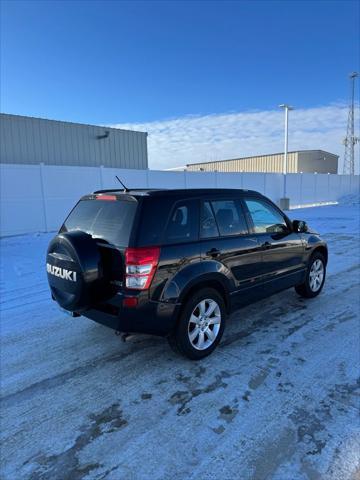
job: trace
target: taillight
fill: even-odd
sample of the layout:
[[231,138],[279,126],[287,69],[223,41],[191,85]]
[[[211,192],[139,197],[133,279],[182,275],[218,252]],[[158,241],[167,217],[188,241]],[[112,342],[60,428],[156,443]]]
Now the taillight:
[[160,247],[141,247],[139,248],[127,248],[125,252],[125,265],[126,267],[125,284],[127,288],[144,290],[149,288],[157,267],[160,254]]

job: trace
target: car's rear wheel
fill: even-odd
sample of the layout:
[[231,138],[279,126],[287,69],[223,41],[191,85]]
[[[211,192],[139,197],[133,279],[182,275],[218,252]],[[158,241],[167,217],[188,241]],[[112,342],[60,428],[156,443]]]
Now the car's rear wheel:
[[321,291],[323,287],[325,282],[326,272],[326,262],[324,256],[320,252],[316,252],[311,256],[306,274],[305,282],[302,284],[295,287],[296,292],[300,295],[306,298],[312,298],[318,295]]
[[198,360],[207,356],[216,348],[221,339],[225,325],[226,313],[225,304],[223,298],[215,289],[209,288],[205,288],[195,293],[188,298],[180,315],[179,321],[175,332],[169,338],[169,342],[172,348],[177,352],[193,360]]

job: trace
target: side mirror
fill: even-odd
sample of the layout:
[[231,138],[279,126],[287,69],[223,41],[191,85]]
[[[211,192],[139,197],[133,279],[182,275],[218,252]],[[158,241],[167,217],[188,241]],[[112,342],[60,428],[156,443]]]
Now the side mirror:
[[292,223],[293,228],[294,232],[301,233],[309,232],[308,231],[308,226],[305,221],[298,220],[294,220]]

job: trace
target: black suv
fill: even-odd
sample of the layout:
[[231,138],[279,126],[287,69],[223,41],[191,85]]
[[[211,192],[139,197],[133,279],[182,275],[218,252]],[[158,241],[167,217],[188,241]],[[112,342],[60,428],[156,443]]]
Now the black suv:
[[223,334],[227,314],[241,306],[291,287],[304,297],[314,297],[319,294],[324,284],[328,254],[326,243],[302,221],[290,221],[284,213],[268,199],[255,191],[228,189],[189,189],[185,190],[102,190],[83,197],[69,214],[58,234],[50,243],[47,254],[47,273],[53,299],[64,309],[76,316],[82,315],[124,333],[141,332],[169,337],[170,346],[191,359],[203,358],[215,349]]

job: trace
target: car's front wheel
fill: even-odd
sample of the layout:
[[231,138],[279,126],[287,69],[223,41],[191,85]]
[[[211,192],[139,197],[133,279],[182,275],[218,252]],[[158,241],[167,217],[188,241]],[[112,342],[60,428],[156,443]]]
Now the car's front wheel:
[[173,335],[169,337],[169,342],[173,349],[192,360],[198,360],[207,356],[214,350],[220,341],[225,327],[226,311],[225,304],[223,298],[215,289],[209,288],[205,288],[194,294],[188,298],[180,315],[179,321],[176,330]]
[[300,295],[306,298],[312,298],[318,295],[321,291],[323,287],[325,282],[326,272],[326,264],[324,256],[319,252],[315,252],[311,257],[308,266],[304,283],[295,287],[296,292]]

